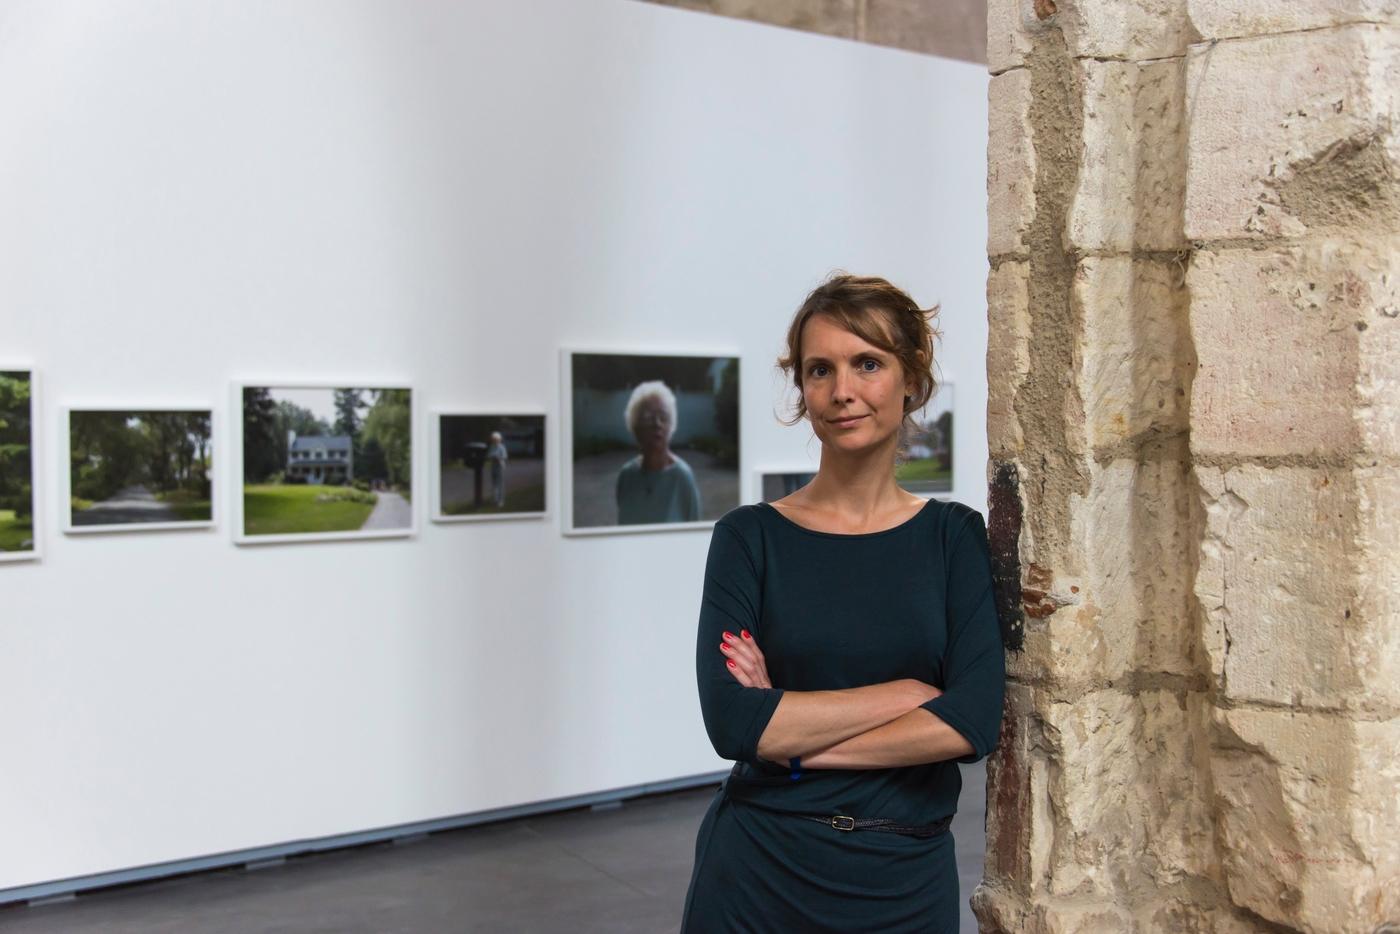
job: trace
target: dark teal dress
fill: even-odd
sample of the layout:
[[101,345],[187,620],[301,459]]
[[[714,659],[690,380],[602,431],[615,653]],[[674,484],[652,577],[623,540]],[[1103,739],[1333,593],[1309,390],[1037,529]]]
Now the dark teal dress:
[[[791,814],[839,814],[926,826],[954,813],[961,787],[958,762],[975,762],[993,750],[1000,730],[1005,676],[1003,648],[994,603],[985,523],[980,513],[959,503],[930,500],[914,518],[886,531],[848,535],[804,529],[767,504],[741,506],[727,513],[714,527],[706,568],[697,642],[697,683],[706,730],[719,756],[736,762],[700,825],[682,927],[684,934],[731,932],[929,932],[957,934],[960,898],[952,833],[926,838],[866,830],[842,831]],[[866,770],[803,770],[795,781],[784,764],[758,759],[755,748],[785,689],[803,691],[851,688],[905,678],[920,679],[946,692],[922,706],[965,735],[975,752],[959,759],[908,767]],[[736,635],[749,629],[764,654],[773,689],[745,688],[733,678],[719,649],[725,630]]]

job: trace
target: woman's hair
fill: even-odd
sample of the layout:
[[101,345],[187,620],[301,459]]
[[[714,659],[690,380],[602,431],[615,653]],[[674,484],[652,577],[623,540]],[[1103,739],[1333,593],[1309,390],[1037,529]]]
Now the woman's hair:
[[802,336],[804,326],[813,316],[824,315],[839,326],[896,357],[905,376],[913,379],[914,393],[904,399],[905,427],[912,427],[912,415],[924,407],[936,392],[937,384],[932,369],[934,362],[934,340],[942,334],[931,324],[940,311],[937,304],[926,310],[921,309],[908,294],[880,277],[860,277],[837,272],[809,294],[797,311],[788,330],[786,353],[778,359],[777,366],[790,376],[799,393],[792,418],[783,422],[792,426],[808,415],[803,395]]
[[643,381],[633,389],[625,410],[625,420],[630,433],[636,436],[636,418],[644,401],[650,398],[658,399],[666,411],[668,420],[668,439],[673,436],[677,425],[677,406],[675,394],[662,380]]

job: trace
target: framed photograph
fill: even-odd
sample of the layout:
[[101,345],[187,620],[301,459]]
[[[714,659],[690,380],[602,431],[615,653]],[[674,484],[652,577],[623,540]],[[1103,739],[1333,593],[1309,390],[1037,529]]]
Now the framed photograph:
[[413,506],[414,458],[412,387],[391,382],[371,384],[280,382],[235,384],[236,425],[233,464],[240,478],[234,498],[235,541],[244,544],[402,537],[416,533],[416,512]]
[[563,518],[565,534],[594,534],[708,527],[740,502],[739,360],[736,354],[593,352],[571,349],[562,351],[563,423]]
[[68,462],[63,474],[64,532],[72,533],[212,528],[214,524],[213,482],[213,411],[209,408],[66,407],[62,423]]
[[811,482],[816,475],[816,468],[789,470],[760,470],[756,472],[757,501],[769,503],[783,498]]
[[40,556],[36,466],[38,446],[38,375],[31,369],[0,367],[0,562],[32,560]]
[[434,475],[432,483],[434,493],[433,520],[440,522],[459,522],[501,519],[537,518],[545,515],[547,502],[545,462],[546,416],[540,412],[504,414],[439,410],[434,413],[432,429]]
[[906,455],[900,459],[896,468],[896,477],[900,486],[908,492],[924,495],[952,492],[953,488],[953,384],[945,383],[939,386],[935,394],[920,412],[914,416],[917,428],[905,430],[900,442]]

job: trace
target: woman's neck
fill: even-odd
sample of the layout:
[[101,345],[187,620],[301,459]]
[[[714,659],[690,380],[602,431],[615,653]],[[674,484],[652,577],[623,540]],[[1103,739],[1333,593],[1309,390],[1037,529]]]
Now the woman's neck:
[[874,519],[906,509],[921,498],[902,489],[894,478],[895,445],[891,444],[862,452],[839,453],[824,447],[817,476],[803,489],[804,495],[799,502],[804,507],[861,521]]
[[674,461],[674,457],[668,448],[664,448],[656,450],[642,450],[642,469],[649,471],[659,471],[670,465]]

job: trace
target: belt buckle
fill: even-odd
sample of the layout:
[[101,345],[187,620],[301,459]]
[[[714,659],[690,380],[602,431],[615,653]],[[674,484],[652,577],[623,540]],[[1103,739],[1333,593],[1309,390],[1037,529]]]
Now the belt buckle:
[[844,831],[853,831],[855,828],[855,817],[836,815],[830,819],[831,825],[834,829]]

